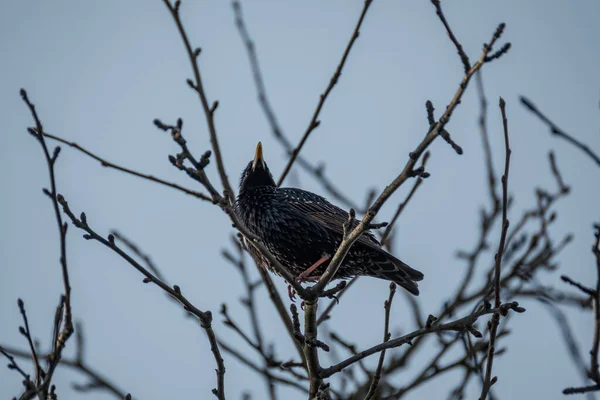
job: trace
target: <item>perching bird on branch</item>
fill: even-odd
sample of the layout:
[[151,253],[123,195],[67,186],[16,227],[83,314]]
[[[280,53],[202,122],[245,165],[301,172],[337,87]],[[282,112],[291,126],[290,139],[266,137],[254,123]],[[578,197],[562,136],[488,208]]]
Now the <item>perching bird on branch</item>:
[[[344,225],[348,220],[348,212],[332,204],[322,197],[310,192],[295,188],[278,188],[263,158],[261,142],[257,146],[255,156],[245,169],[241,177],[239,194],[236,207],[237,213],[247,228],[259,238],[278,261],[300,281],[317,280],[324,272],[343,238]],[[419,294],[417,282],[423,279],[424,275],[382,249],[380,244],[370,232],[365,232],[352,246],[333,279],[342,279],[363,275],[393,281],[415,295]],[[260,265],[276,273],[268,261],[253,246],[249,246],[254,257],[258,260]],[[360,222],[354,219],[352,229]]]

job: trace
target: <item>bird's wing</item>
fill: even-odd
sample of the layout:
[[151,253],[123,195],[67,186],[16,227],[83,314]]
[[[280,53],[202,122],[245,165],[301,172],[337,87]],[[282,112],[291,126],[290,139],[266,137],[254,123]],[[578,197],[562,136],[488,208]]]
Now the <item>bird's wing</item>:
[[[339,235],[341,240],[343,233],[343,224],[347,222],[348,218],[348,213],[340,208],[330,203],[322,197],[312,193],[299,189],[294,189],[290,188],[283,192],[288,205],[304,217],[309,219],[323,227]],[[357,241],[384,257],[379,262],[375,262],[376,268],[375,272],[369,274],[383,279],[392,280],[405,288],[414,295],[418,295],[419,291],[417,285],[414,281],[421,281],[425,276],[419,271],[414,269],[381,248],[380,244],[374,236],[369,232],[365,232]],[[352,229],[361,222],[355,219],[352,222]]]
[[[287,202],[291,207],[320,225],[343,237],[343,224],[347,223],[348,219],[348,212],[332,204],[322,197],[310,192],[299,189],[289,188],[285,192]],[[374,249],[380,249],[380,242],[369,232],[365,232],[357,241]],[[353,219],[351,229],[353,229],[358,225],[360,221]]]

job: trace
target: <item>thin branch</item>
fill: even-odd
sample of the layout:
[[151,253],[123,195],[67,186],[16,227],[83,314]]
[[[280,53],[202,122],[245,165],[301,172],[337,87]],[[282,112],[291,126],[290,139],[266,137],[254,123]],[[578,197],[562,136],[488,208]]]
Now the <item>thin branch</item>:
[[[329,335],[332,341],[338,344],[349,352],[353,355],[357,355],[358,351],[355,344],[352,343],[341,338],[339,334],[334,333],[336,332],[331,332]],[[361,370],[368,378],[370,382],[372,379],[372,374],[363,362],[363,360],[360,360],[356,363]]]
[[560,193],[565,194],[569,192],[570,191],[570,187],[564,183],[564,181],[560,172],[557,166],[556,161],[555,155],[553,151],[549,151],[549,158],[552,172],[556,180],[560,190]]
[[110,232],[114,237],[115,239],[120,241],[133,252],[133,253],[144,261],[150,271],[160,280],[166,281],[161,272],[152,260],[150,256],[142,251],[137,244],[119,232],[115,230],[111,230]]
[[[61,358],[59,363],[61,366],[65,366],[79,372],[88,377],[93,384],[95,389],[103,389],[113,394],[118,399],[122,399],[126,397],[127,393],[118,387],[107,378],[84,362],[83,360]],[[17,357],[22,358],[29,358],[30,356],[29,352],[4,346],[0,346],[0,352],[2,348]],[[41,359],[49,360],[51,356],[51,353],[46,355],[41,355]]]
[[[424,177],[420,175],[416,180],[405,200],[401,203],[399,205],[389,224],[387,226],[379,242],[384,246],[386,245],[390,234],[394,225],[403,211],[406,206],[418,188],[422,184]],[[430,155],[430,151],[426,151],[422,159],[420,168],[426,169],[425,168]]]
[[499,210],[500,201],[496,192],[496,175],[494,169],[492,154],[487,126],[487,100],[484,89],[482,76],[482,72],[480,70],[476,75],[477,85],[480,102],[480,108],[481,112],[479,118],[479,124],[482,138],[488,181],[489,194],[492,201],[492,210]]
[[[53,375],[58,364],[67,341],[73,332],[71,301],[71,289],[67,264],[66,241],[67,224],[63,222],[58,202],[54,167],[60,152],[60,147],[56,147],[51,155],[49,151],[43,134],[44,130],[40,119],[33,104],[29,99],[25,89],[21,89],[19,93],[29,109],[32,116],[35,122],[35,128],[28,128],[29,133],[33,135],[39,142],[43,150],[49,172],[50,184],[50,190],[44,188],[44,193],[49,196],[52,201],[55,216],[60,240],[60,260],[64,293],[61,299],[61,314],[64,310],[64,323],[60,326],[62,319],[56,319],[57,323],[55,327],[56,336],[53,344],[54,350],[47,369],[44,374],[43,381],[40,388],[40,382],[36,382],[37,387],[36,391],[40,391],[44,397],[47,397]],[[29,391],[22,395],[23,398],[30,398],[37,393]]]
[[[593,380],[595,384],[588,386],[572,388],[567,388],[563,390],[563,394],[574,394],[600,390],[600,367],[599,363],[600,345],[600,223],[594,225],[594,234],[595,238],[592,250],[596,260],[596,273],[597,271],[596,290],[591,293],[594,303],[594,334],[592,344],[592,348],[590,352],[590,368],[588,374],[589,378]],[[586,294],[590,294],[587,288],[577,286]]]
[[316,298],[337,272],[347,253],[352,245],[367,229],[369,225],[388,198],[409,178],[414,176],[414,167],[417,161],[426,150],[431,143],[439,136],[451,118],[453,112],[460,102],[460,100],[472,76],[482,67],[494,45],[501,35],[504,29],[505,24],[500,24],[496,30],[490,42],[485,44],[481,55],[478,60],[464,76],[453,98],[447,107],[443,115],[421,142],[409,156],[409,160],[402,171],[391,184],[386,187],[366,213],[362,220],[342,242],[330,262],[326,270],[322,275],[318,282],[312,287],[308,289],[305,298]]
[[[267,93],[258,58],[256,51],[256,46],[249,33],[244,19],[240,2],[236,0],[232,2],[235,18],[235,22],[243,42],[246,48],[254,81],[258,96],[259,103],[265,115],[275,137],[283,147],[287,154],[292,154],[294,147],[279,125],[272,106],[268,98]],[[323,187],[326,192],[334,199],[344,206],[363,211],[351,198],[343,194],[339,188],[325,175],[324,168],[324,164],[313,165],[305,158],[298,154],[297,162],[301,167],[312,175]]]
[[82,212],[79,220],[71,211],[67,202],[62,195],[58,195],[58,201],[61,205],[65,214],[70,218],[73,224],[78,228],[88,233],[84,235],[85,239],[89,240],[93,239],[101,243],[119,255],[124,259],[132,266],[145,276],[143,283],[153,283],[179,302],[185,310],[196,317],[207,334],[217,366],[217,389],[213,389],[213,393],[221,400],[225,400],[224,387],[224,381],[225,367],[212,326],[212,313],[209,311],[201,311],[186,298],[177,284],[171,287],[149,271],[120,248],[116,245],[113,234],[109,234],[106,239],[95,232],[88,224],[86,215]]
[[[308,331],[311,337],[316,340],[316,301],[327,285],[336,274],[350,248],[363,233],[368,230],[373,220],[383,205],[400,186],[408,179],[422,174],[424,171],[415,170],[415,164],[431,144],[444,130],[460,100],[471,78],[486,62],[490,61],[488,56],[494,45],[502,34],[505,24],[499,24],[490,42],[485,44],[479,59],[463,77],[458,89],[439,121],[429,128],[427,135],[409,156],[409,160],[402,171],[391,184],[387,186],[367,211],[362,219],[351,232],[345,231],[344,237],[336,252],[333,256],[328,266],[315,285],[304,290],[304,294],[299,293],[305,302],[305,336]],[[318,354],[315,348],[305,346],[305,352],[309,374],[311,380],[310,391],[311,395],[315,396],[324,376],[315,375],[319,370]],[[501,55],[508,50],[508,46],[504,46],[501,51]]]
[[294,338],[293,325],[283,301],[276,288],[268,271],[260,266],[256,265],[262,280],[266,287],[269,294],[270,299],[274,305],[284,325],[302,360],[303,366],[305,363],[304,355],[302,347]]
[[561,129],[556,125],[537,108],[537,106],[524,96],[520,96],[521,103],[531,112],[535,115],[545,124],[549,127],[550,133],[565,140],[581,150],[586,154],[600,167],[600,156],[593,151],[585,144],[581,142]]
[[[386,350],[384,349],[380,354],[379,362],[374,375],[372,379],[370,387],[365,399],[368,400],[374,397],[382,375],[382,370],[384,362]],[[384,336],[383,341],[384,343],[390,339],[391,335],[389,331],[389,324],[390,314],[392,303],[396,289],[396,285],[393,281],[390,285],[390,292],[388,300],[384,304],[385,313]]]
[[40,364],[35,346],[33,342],[33,338],[30,329],[28,319],[25,308],[23,300],[19,298],[18,301],[18,306],[23,320],[24,326],[20,326],[19,329],[20,333],[26,338],[28,343],[35,370],[36,375],[35,382],[35,386],[38,387],[42,381],[44,376],[44,372]]
[[[20,356],[11,350],[7,350],[4,346],[0,346],[0,353],[4,355],[9,361],[8,368],[12,370],[16,370],[24,379],[24,384],[26,388],[32,387],[35,385],[31,382],[29,374],[25,373],[23,369],[18,365],[14,358],[12,354]],[[32,354],[25,352],[23,352],[24,357],[29,358]]]
[[[233,242],[237,249],[237,258],[225,250],[222,255],[235,266],[236,266],[242,277],[246,291],[247,296],[241,301],[248,311],[254,336],[254,342],[248,338],[248,343],[257,350],[257,351],[263,358],[265,368],[268,368],[273,359],[272,354],[268,355],[265,348],[263,336],[256,307],[255,298],[255,290],[257,286],[251,282],[246,266],[244,256],[244,251],[241,245],[234,237]],[[243,337],[247,337],[228,315],[226,305],[223,303],[221,312],[226,318],[225,323],[240,333]],[[264,375],[269,395],[272,400],[276,400],[275,386],[270,374]]]
[[563,390],[563,394],[567,395],[572,394],[581,394],[596,391],[600,391],[600,384],[595,384],[591,385],[582,387],[573,387],[567,388]]
[[246,357],[240,352],[234,349],[225,343],[219,340],[219,346],[226,352],[230,354],[243,364],[247,366],[252,370],[262,375],[268,374],[274,381],[287,385],[303,392],[307,394],[307,390],[302,385],[295,381],[272,374],[265,368],[261,368]]
[[561,275],[561,280],[575,287],[584,293],[588,295],[593,297],[596,296],[596,290],[587,287],[565,275]]
[[[219,206],[229,217],[233,225],[242,235],[246,240],[247,245],[255,247],[267,260],[271,265],[294,289],[301,297],[305,295],[305,290],[302,286],[295,278],[268,250],[258,237],[251,232],[239,221],[238,216],[232,204],[231,204],[219,194],[210,181],[205,171],[205,167],[209,164],[211,153],[210,151],[205,152],[199,160],[194,157],[188,147],[182,133],[183,121],[179,118],[176,125],[172,125],[166,124],[155,118],[154,123],[160,130],[169,131],[173,140],[181,147],[182,151],[175,156],[170,156],[171,163],[177,168],[185,172],[193,179],[199,182],[207,189],[211,196],[213,203]],[[183,164],[187,160],[192,164],[193,168],[189,168]]]
[[[504,174],[501,179],[502,183],[502,227],[501,236],[497,252],[495,256],[495,276],[494,280],[495,304],[496,309],[501,304],[500,293],[500,281],[502,258],[504,253],[506,237],[509,225],[509,221],[507,216],[508,200],[508,181],[511,151],[509,141],[507,120],[504,100],[500,97],[499,106],[501,111],[504,131],[505,145],[505,163]],[[487,397],[492,385],[497,381],[497,376],[492,378],[491,374],[492,370],[494,355],[496,351],[495,346],[496,336],[500,318],[500,313],[493,314],[490,324],[490,335],[488,351],[486,371],[480,400],[485,400]]]
[[359,276],[356,276],[349,280],[345,287],[341,290],[337,296],[337,300],[333,299],[327,307],[319,316],[317,320],[317,326],[329,319],[331,312],[335,306],[339,303],[339,300],[346,291],[355,283]]
[[581,354],[577,341],[575,340],[573,332],[569,324],[569,322],[564,312],[553,302],[540,298],[540,301],[544,304],[555,320],[557,324],[571,358],[573,362],[584,378],[584,384],[588,377],[588,372]]
[[[562,248],[570,237],[569,235],[554,249],[550,243],[541,246],[544,228],[547,223],[540,223],[539,231],[534,233],[530,237],[530,246],[526,248],[523,256],[513,263],[501,281],[501,288],[509,288],[511,299],[517,292],[521,296],[545,296],[552,295],[551,291],[545,290],[536,294],[532,290],[510,289],[509,285],[512,281],[523,282],[523,278],[529,280],[539,267],[547,266],[551,258],[557,255],[557,249]],[[538,188],[536,192],[538,203],[536,208],[524,211],[521,220],[508,236],[506,240],[504,260],[508,260],[509,250],[513,253],[525,245],[524,236],[519,240],[512,243],[512,237],[519,237],[527,225],[527,221],[546,219],[548,211],[559,199],[568,194],[560,190],[554,194]],[[483,296],[489,296],[493,291],[494,282],[493,277],[495,270],[493,264],[488,274],[488,279],[484,281],[482,286],[471,293],[465,293],[466,285],[465,278],[461,279],[461,288],[451,298],[444,302],[441,312],[437,314],[440,320],[453,316],[460,308],[471,307],[473,301],[479,302]],[[475,250],[471,253],[460,254],[459,257],[467,259],[469,266],[465,277],[472,277],[479,258],[490,247],[487,243],[492,227],[500,216],[500,203],[492,201],[493,205],[492,211],[482,211],[481,233]],[[385,370],[387,374],[407,366],[410,361],[427,342],[424,338],[417,338],[411,347],[406,348],[402,355],[391,360]],[[578,297],[557,293],[556,301],[562,301],[582,307],[591,307],[591,302]],[[479,375],[470,373],[465,375],[465,380]],[[538,201],[543,192],[544,202]],[[529,271],[524,271],[526,263]]]
[[454,321],[443,324],[432,323],[429,325],[405,335],[374,346],[359,353],[339,363],[327,368],[322,369],[320,373],[321,378],[327,378],[339,372],[348,366],[371,355],[386,349],[398,347],[404,344],[409,344],[416,338],[432,333],[448,331],[468,332],[479,337],[482,334],[476,330],[473,325],[479,317],[489,314],[498,313],[505,314],[510,310],[520,313],[526,310],[519,306],[517,302],[503,303],[499,308],[489,308],[482,307],[469,315]]
[[234,191],[230,184],[224,165],[222,154],[218,140],[214,119],[214,114],[218,106],[218,100],[210,106],[205,92],[201,77],[198,61],[201,52],[200,48],[192,49],[190,42],[181,20],[180,11],[181,2],[178,0],[172,5],[169,0],[163,0],[175,22],[185,47],[192,69],[194,77],[194,81],[188,79],[187,83],[198,95],[202,105],[208,127],[212,149],[215,155],[217,167],[222,184],[225,191],[224,196],[230,205],[234,203]]
[[594,311],[595,316],[594,335],[591,356],[590,376],[600,385],[599,348],[600,350],[600,223],[595,225],[595,240],[592,251],[596,259],[597,276]]
[[291,153],[290,158],[277,183],[277,186],[281,186],[303,147],[311,132],[319,126],[320,122],[318,118],[322,108],[327,98],[340,78],[344,65],[353,46],[360,33],[360,29],[370,5],[373,0],[365,0],[363,9],[360,16],[353,33],[347,45],[343,55],[325,91],[320,95],[320,99],[307,128],[299,143]]
[[436,9],[436,13],[443,24],[449,37],[456,48],[459,56],[463,65],[465,73],[467,73],[471,67],[469,59],[462,46],[455,36],[450,27],[445,17],[441,8],[440,0],[430,0]]
[[99,162],[104,167],[115,169],[122,172],[172,188],[206,201],[212,201],[210,197],[205,194],[191,190],[171,182],[166,181],[148,174],[145,174],[111,162],[93,153],[76,143],[67,140],[55,135],[44,132],[43,136],[58,141],[71,147]]

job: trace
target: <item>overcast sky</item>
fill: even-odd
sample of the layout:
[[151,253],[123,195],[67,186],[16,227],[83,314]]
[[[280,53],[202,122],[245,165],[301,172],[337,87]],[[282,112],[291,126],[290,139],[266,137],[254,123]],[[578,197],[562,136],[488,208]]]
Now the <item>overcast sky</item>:
[[[162,1],[3,1],[0,6],[0,102],[4,139],[0,151],[0,343],[27,347],[19,332],[18,296],[25,301],[32,330],[44,349],[49,347],[53,315],[62,287],[58,258],[58,238],[51,204],[40,189],[48,185],[48,175],[39,145],[25,130],[33,122],[17,91],[26,87],[47,131],[76,142],[111,160],[199,190],[195,183],[171,166],[166,156],[179,150],[168,135],[152,126],[154,117],[170,123],[182,116],[188,145],[198,155],[211,146],[200,104],[185,82],[192,72],[175,26]],[[534,186],[556,189],[546,156],[552,148],[572,194],[556,206],[559,217],[550,234],[557,240],[570,231],[575,239],[559,257],[560,271],[541,275],[542,282],[564,288],[558,276],[563,273],[590,284],[594,278],[592,222],[599,220],[600,169],[571,145],[550,136],[546,128],[517,102],[519,94],[528,96],[561,127],[600,151],[599,2],[592,0],[572,2],[554,0],[485,2],[467,1],[443,3],[447,18],[473,61],[500,21],[507,24],[504,38],[514,45],[506,56],[484,67],[483,78],[490,105],[488,119],[496,169],[501,170],[504,154],[498,96],[506,99],[513,158],[509,187],[516,201],[509,217],[517,219],[523,210],[535,206]],[[327,162],[326,174],[361,205],[368,188],[383,189],[397,174],[428,128],[424,104],[430,98],[440,114],[458,88],[463,67],[429,1],[374,1],[343,74],[321,114],[322,122],[302,151],[309,159]],[[214,364],[204,332],[156,287],[142,284],[142,275],[97,242],[85,241],[73,226],[67,235],[74,317],[83,323],[86,341],[86,360],[138,399],[209,398],[215,384]],[[214,206],[178,192],[110,170],[66,147],[56,166],[58,188],[76,213],[85,211],[92,226],[102,235],[116,227],[149,252],[171,283],[178,283],[198,308],[213,310],[216,335],[257,359],[223,323],[218,311],[224,301],[241,326],[249,327],[246,313],[238,301],[244,289],[238,273],[220,257],[233,231],[227,217]],[[433,144],[427,179],[398,223],[394,254],[425,274],[419,300],[425,313],[436,313],[462,276],[465,263],[453,257],[457,249],[473,249],[479,231],[479,207],[488,202],[477,119],[479,112],[476,90],[472,84],[447,128],[465,151],[460,157],[442,140]],[[243,2],[245,18],[258,51],[267,89],[285,134],[298,142],[339,60],[363,5],[362,0],[319,2]],[[247,56],[236,29],[230,2],[183,1],[182,12],[192,43],[202,47],[201,67],[209,99],[219,101],[216,123],[229,178],[235,183],[260,139],[271,168],[278,177],[287,160],[258,105]],[[511,319],[512,334],[500,343],[510,349],[493,363],[499,382],[494,388],[501,399],[559,399],[564,387],[581,384],[554,322],[543,307],[533,300],[523,303],[529,312]],[[331,323],[362,349],[380,342],[387,282],[363,278],[343,299]],[[264,382],[225,354],[227,398],[239,399],[242,392],[252,392],[257,400],[265,397]],[[259,292],[258,306],[267,340],[275,342],[278,357],[288,359],[295,354],[264,291]],[[85,383],[84,377],[60,368],[54,378],[61,399],[110,399],[102,392],[82,395],[70,389],[70,382]],[[442,399],[461,375],[452,373],[407,395],[408,399]],[[587,361],[592,335],[592,314],[573,312],[568,316]],[[15,372],[0,367],[0,398],[10,398],[22,389]],[[395,332],[413,330],[402,295],[397,297],[392,316]],[[320,185],[296,167],[287,182],[323,194]],[[381,220],[388,220],[408,189],[403,186],[382,211]],[[298,391],[280,390],[281,399],[305,398]],[[477,398],[481,387],[473,383],[467,392],[469,400]],[[411,372],[395,377],[397,384],[408,381]],[[282,294],[287,287],[280,278],[274,278]],[[72,357],[75,346],[70,342],[64,354]],[[213,163],[208,174],[218,184]]]

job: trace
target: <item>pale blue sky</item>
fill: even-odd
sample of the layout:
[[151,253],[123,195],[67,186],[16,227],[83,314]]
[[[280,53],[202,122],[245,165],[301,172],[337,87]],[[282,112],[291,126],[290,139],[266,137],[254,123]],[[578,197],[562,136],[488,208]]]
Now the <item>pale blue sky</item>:
[[[151,125],[155,117],[169,123],[182,116],[188,144],[198,155],[210,146],[198,99],[184,82],[192,73],[174,24],[162,1],[0,2],[0,102],[5,137],[0,150],[0,222],[0,343],[27,345],[18,333],[17,297],[24,298],[35,337],[47,348],[54,311],[62,287],[58,261],[58,239],[51,205],[40,189],[49,183],[40,147],[24,130],[33,123],[17,92],[22,86],[28,90],[48,131],[76,142],[113,161],[195,188],[195,184],[169,164],[166,156],[178,150],[169,137]],[[547,150],[554,149],[564,177],[574,192],[556,207],[560,217],[551,229],[555,238],[572,231],[576,240],[560,255],[560,272],[540,276],[544,282],[564,288],[558,277],[563,273],[587,283],[594,278],[591,223],[600,217],[598,207],[600,170],[577,150],[547,134],[547,129],[518,104],[518,95],[527,95],[561,127],[599,151],[600,147],[600,53],[598,49],[600,3],[592,0],[573,2],[555,0],[486,2],[443,2],[447,18],[473,60],[500,21],[508,23],[504,38],[514,45],[506,56],[484,68],[483,76],[490,104],[489,125],[497,170],[501,169],[504,152],[497,97],[505,97],[513,152],[510,191],[516,197],[511,219],[534,205],[533,186],[555,188],[547,163]],[[440,114],[454,93],[462,76],[462,65],[429,1],[403,1],[374,1],[340,81],[321,114],[322,123],[309,140],[303,153],[312,159],[327,161],[327,174],[348,194],[361,203],[368,187],[384,188],[396,175],[427,128],[424,104],[430,98]],[[84,324],[89,362],[139,399],[211,398],[210,390],[215,384],[214,367],[205,334],[155,287],[142,284],[140,274],[98,243],[84,241],[74,228],[68,234],[69,264],[73,289],[73,312]],[[208,203],[107,169],[66,147],[57,164],[58,186],[76,213],[85,209],[90,223],[101,234],[116,227],[149,251],[171,283],[177,283],[199,308],[213,310],[217,335],[241,349],[247,349],[220,321],[219,305],[226,301],[235,320],[248,327],[246,314],[237,301],[243,289],[238,273],[219,256],[233,232],[225,215]],[[442,140],[434,143],[428,169],[431,174],[399,221],[394,254],[425,273],[420,299],[425,313],[435,313],[463,275],[464,263],[454,258],[455,250],[472,248],[478,233],[478,208],[487,201],[478,124],[479,109],[474,84],[467,92],[448,128],[466,153],[458,157]],[[295,142],[301,137],[340,57],[362,7],[362,1],[298,2],[255,1],[243,3],[245,18],[257,48],[269,95],[284,132]],[[209,98],[220,102],[216,122],[230,179],[235,182],[261,139],[270,168],[278,175],[285,164],[284,152],[274,139],[258,105],[245,51],[234,24],[230,2],[183,1],[182,14],[192,42],[203,49],[200,62]],[[511,319],[513,334],[502,343],[510,349],[493,363],[499,397],[510,399],[559,399],[562,388],[580,384],[554,323],[536,301],[528,301],[528,312]],[[362,349],[380,342],[387,282],[365,278],[343,300],[332,322]],[[228,397],[236,399],[247,389],[259,400],[264,394],[264,383],[226,354]],[[263,291],[258,305],[269,341],[277,340],[277,354],[284,360],[294,353]],[[443,398],[459,375],[448,375],[409,394],[408,399]],[[572,313],[570,319],[585,357],[591,343],[592,314]],[[0,398],[18,394],[21,381],[14,372],[0,368]],[[84,398],[69,388],[70,382],[84,379],[60,369],[55,378],[62,399]],[[404,332],[411,329],[401,295],[394,306],[393,325]],[[388,220],[409,186],[405,186],[382,211],[382,220]],[[299,173],[301,187],[322,193],[312,178]],[[281,398],[304,398],[295,391],[280,390]],[[467,398],[478,398],[479,385],[471,385]],[[96,392],[86,398],[107,400],[110,396]],[[219,181],[212,164],[208,173],[215,183]],[[278,288],[285,291],[285,284],[277,277]]]

